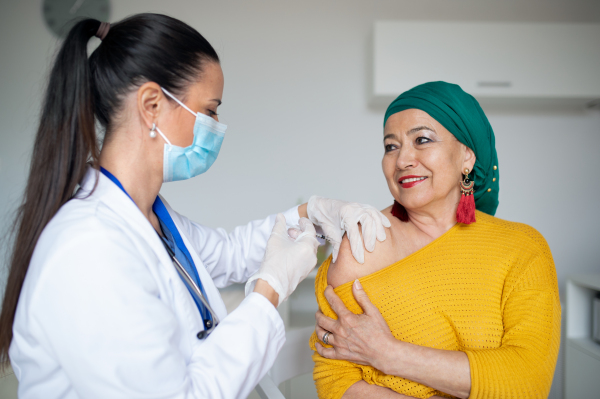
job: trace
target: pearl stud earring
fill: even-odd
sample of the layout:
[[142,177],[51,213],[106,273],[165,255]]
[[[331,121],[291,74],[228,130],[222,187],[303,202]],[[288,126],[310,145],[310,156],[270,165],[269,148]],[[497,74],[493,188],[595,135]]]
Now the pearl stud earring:
[[150,131],[149,135],[151,138],[155,138],[156,136],[156,125],[157,124],[153,123],[152,128]]

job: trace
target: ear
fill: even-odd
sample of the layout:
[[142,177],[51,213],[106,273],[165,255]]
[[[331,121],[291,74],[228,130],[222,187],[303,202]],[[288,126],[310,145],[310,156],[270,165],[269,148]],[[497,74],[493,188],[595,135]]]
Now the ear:
[[475,162],[476,162],[476,157],[473,151],[473,150],[466,146],[465,147],[466,151],[465,151],[462,169],[463,171],[466,167],[467,168],[471,171],[473,170]]
[[166,101],[165,97],[159,85],[154,82],[147,82],[138,88],[137,93],[137,104],[141,119],[148,129],[152,129],[152,124],[155,123]]

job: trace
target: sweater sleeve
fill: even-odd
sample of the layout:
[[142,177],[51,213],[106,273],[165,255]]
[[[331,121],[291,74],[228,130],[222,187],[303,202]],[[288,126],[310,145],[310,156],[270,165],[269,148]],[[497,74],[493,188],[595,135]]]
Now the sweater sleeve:
[[313,360],[315,364],[313,371],[313,377],[319,399],[340,399],[348,389],[355,383],[362,380],[362,370],[355,364],[348,361],[328,359],[321,356],[316,352],[315,343],[319,341],[314,332],[310,340],[310,347],[315,351],[313,355]]
[[[316,387],[319,399],[337,399],[341,398],[349,387],[362,379],[362,372],[359,366],[348,361],[328,359],[321,356],[316,352],[315,343],[320,341],[315,332],[311,337],[309,343],[310,348],[315,351],[312,357],[315,364],[313,371],[313,377]],[[337,319],[337,316],[328,303],[324,295],[324,291],[327,286],[327,272],[332,258],[330,257],[319,267],[315,282],[315,292],[317,301],[320,309],[326,316]]]
[[477,350],[465,350],[470,362],[471,378],[472,383],[470,399],[489,398],[547,398],[550,390],[559,349],[560,337],[561,310],[555,268],[551,257],[540,254],[532,260],[513,286],[511,292],[507,293],[503,311],[504,334],[500,348],[495,349]]

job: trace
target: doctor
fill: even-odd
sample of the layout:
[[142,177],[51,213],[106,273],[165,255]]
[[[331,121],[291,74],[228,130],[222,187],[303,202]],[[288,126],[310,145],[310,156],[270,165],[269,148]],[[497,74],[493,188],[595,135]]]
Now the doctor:
[[[180,21],[157,14],[140,14],[111,25],[88,19],[75,24],[63,43],[52,69],[34,147],[24,201],[19,211],[10,273],[0,320],[0,361],[9,357],[19,382],[19,398],[241,398],[247,396],[273,363],[285,339],[284,325],[276,310],[315,265],[318,242],[312,222],[319,226],[338,249],[344,229],[349,235],[358,261],[363,260],[363,247],[357,224],[361,222],[366,249],[372,250],[376,239],[385,240],[384,226],[390,222],[371,207],[314,197],[308,203],[236,229],[230,234],[199,225],[176,213],[158,194],[163,182],[188,179],[206,171],[217,158],[226,127],[218,122],[217,110],[222,98],[223,77],[217,53],[199,33]],[[216,288],[247,281],[247,298],[229,316]],[[94,128],[95,119],[107,130],[100,153]],[[86,51],[88,41],[95,34],[103,41],[88,59]],[[217,188],[206,187],[205,196]]]

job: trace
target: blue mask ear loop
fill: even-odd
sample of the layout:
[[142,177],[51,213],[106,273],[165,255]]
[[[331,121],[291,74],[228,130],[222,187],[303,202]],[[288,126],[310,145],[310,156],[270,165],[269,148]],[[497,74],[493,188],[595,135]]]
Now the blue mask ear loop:
[[161,87],[162,91],[174,100],[180,105],[187,110],[193,115],[195,116],[198,114],[194,112],[189,108],[182,102],[173,95],[168,91],[165,89]]
[[[197,116],[197,114],[195,113],[188,107],[168,91],[165,89],[161,87],[162,91],[174,100],[181,106],[191,113],[192,115]],[[167,144],[172,145],[163,132],[157,127],[155,128],[166,142]]]

